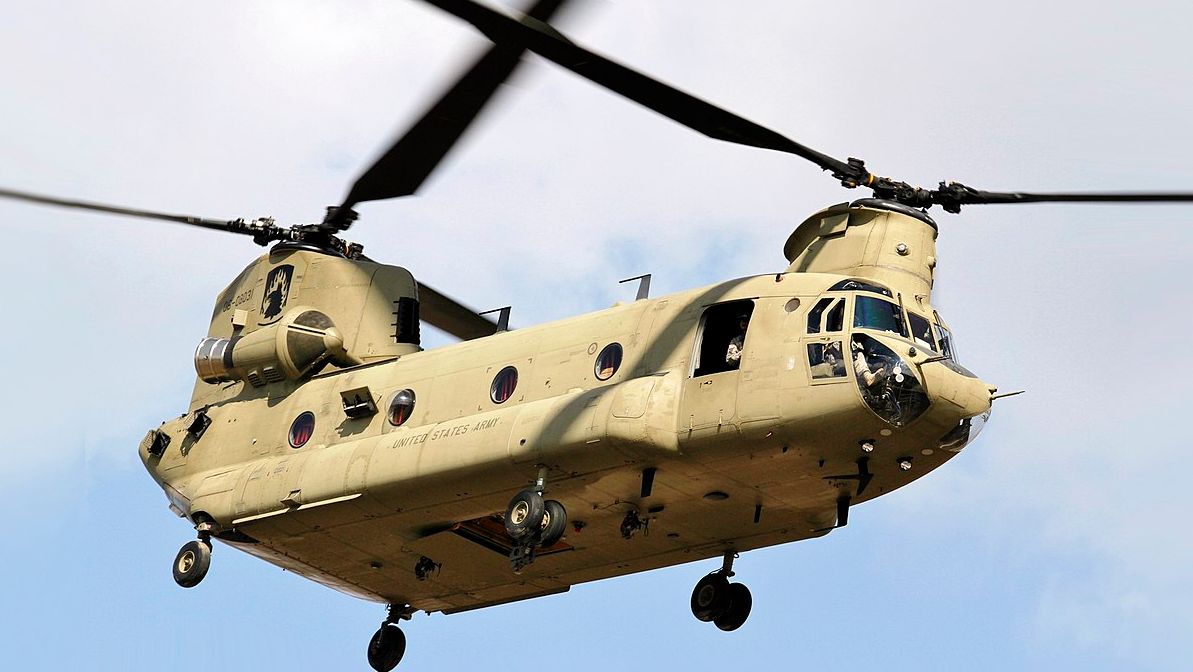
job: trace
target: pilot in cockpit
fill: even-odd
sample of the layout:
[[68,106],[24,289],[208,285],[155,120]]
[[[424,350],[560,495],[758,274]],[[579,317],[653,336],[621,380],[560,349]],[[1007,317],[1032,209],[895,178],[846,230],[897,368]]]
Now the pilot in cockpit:
[[852,341],[853,359],[855,373],[868,389],[885,378],[885,374],[881,368],[876,372],[871,370],[870,364],[867,360],[864,348],[861,342],[856,339]]

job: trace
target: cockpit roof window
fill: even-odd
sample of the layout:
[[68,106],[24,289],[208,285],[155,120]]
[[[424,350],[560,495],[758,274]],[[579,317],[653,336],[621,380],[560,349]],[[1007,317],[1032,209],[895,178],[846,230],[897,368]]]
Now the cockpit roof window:
[[879,285],[861,280],[852,279],[848,279],[837,283],[828,289],[828,291],[866,291],[881,294],[893,298],[891,290]]
[[854,327],[892,332],[907,337],[907,332],[901,307],[894,303],[874,297],[859,295],[856,299],[854,311]]

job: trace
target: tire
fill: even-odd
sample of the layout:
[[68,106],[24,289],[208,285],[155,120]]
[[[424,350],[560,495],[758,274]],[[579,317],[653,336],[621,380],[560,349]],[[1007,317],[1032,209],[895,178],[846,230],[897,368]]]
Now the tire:
[[513,540],[518,541],[526,540],[541,530],[545,511],[545,504],[543,498],[538,493],[531,490],[523,490],[514,497],[507,508],[504,522],[506,531]]
[[185,588],[191,588],[201,582],[206,575],[210,566],[211,558],[211,547],[208,542],[196,540],[189,542],[182,547],[176,556],[173,568],[173,578],[178,585]]
[[715,625],[722,631],[733,631],[741,627],[749,616],[752,606],[752,597],[750,592],[744,584],[734,583],[729,585],[729,607],[722,615],[714,620]]
[[406,648],[406,638],[403,631],[395,624],[385,624],[374,634],[368,646],[367,656],[370,666],[377,672],[390,672],[400,663]]
[[565,507],[559,502],[555,500],[546,500],[544,504],[544,515],[540,535],[540,545],[545,548],[553,545],[561,539],[566,531],[567,515]]
[[711,622],[723,615],[730,606],[730,585],[726,577],[718,572],[703,577],[696,585],[691,596],[691,609],[694,616],[699,620],[705,622]]

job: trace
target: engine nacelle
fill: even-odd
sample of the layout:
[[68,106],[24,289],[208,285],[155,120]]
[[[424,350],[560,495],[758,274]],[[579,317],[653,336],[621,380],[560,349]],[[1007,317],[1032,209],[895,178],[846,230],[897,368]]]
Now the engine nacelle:
[[243,336],[235,335],[230,338],[205,338],[199,345],[195,354],[195,367],[200,379],[209,384],[245,380],[256,387],[287,379],[296,380],[318,373],[328,363],[344,366],[360,364],[360,360],[346,351],[343,337],[326,314],[310,308],[298,307],[291,310],[277,323],[256,330]]

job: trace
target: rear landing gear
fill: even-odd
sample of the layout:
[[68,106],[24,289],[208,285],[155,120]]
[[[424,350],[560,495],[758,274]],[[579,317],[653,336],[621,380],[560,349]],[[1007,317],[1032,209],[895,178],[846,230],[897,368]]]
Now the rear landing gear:
[[209,569],[211,560],[212,546],[210,538],[214,526],[210,521],[202,520],[195,525],[199,538],[182,546],[175,558],[173,568],[173,578],[178,585],[185,588],[190,588],[195,586],[203,580]]
[[211,544],[206,538],[189,542],[182,547],[176,556],[173,568],[173,578],[178,585],[185,588],[195,587],[206,575],[210,566],[211,558]]
[[732,631],[741,627],[749,616],[752,605],[752,595],[744,584],[730,583],[729,578],[733,577],[732,565],[736,555],[732,552],[727,552],[721,569],[702,578],[694,588],[691,598],[691,611],[698,620],[705,622],[712,622],[722,631]]
[[387,618],[370,640],[367,651],[367,658],[371,668],[377,672],[390,672],[399,664],[404,655],[406,648],[406,636],[394,621],[401,620],[409,620],[414,610],[406,605],[390,605]]

